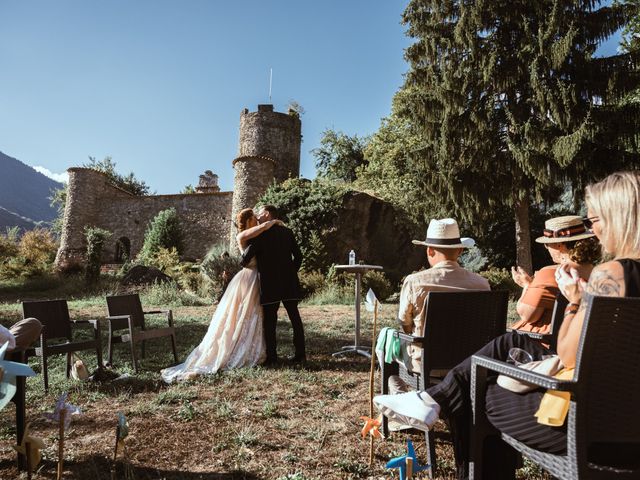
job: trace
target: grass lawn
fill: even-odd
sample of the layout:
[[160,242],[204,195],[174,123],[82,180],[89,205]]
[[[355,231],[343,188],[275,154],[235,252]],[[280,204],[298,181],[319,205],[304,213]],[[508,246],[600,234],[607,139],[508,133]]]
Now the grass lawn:
[[[63,357],[52,359],[50,366],[50,391],[44,394],[41,376],[30,378],[27,385],[27,418],[33,433],[43,438],[47,446],[34,479],[55,479],[57,455],[57,427],[42,418],[42,412],[51,411],[60,392],[69,391],[70,402],[81,407],[84,414],[73,421],[66,437],[64,479],[109,479],[117,412],[123,412],[129,420],[130,432],[126,445],[130,465],[136,479],[315,479],[398,478],[383,468],[387,460],[406,451],[406,435],[395,434],[383,441],[377,441],[373,468],[368,466],[369,440],[361,440],[359,416],[368,414],[369,359],[358,356],[331,357],[331,353],[353,342],[353,307],[340,305],[322,306],[302,305],[301,310],[306,335],[309,363],[303,370],[286,364],[276,369],[253,368],[233,370],[182,384],[167,386],[160,381],[159,370],[173,361],[168,339],[150,340],[140,375],[133,375],[127,347],[117,345],[114,366],[118,373],[129,373],[128,379],[98,383],[81,383],[64,379]],[[205,334],[214,306],[174,307],[180,359],[184,358]],[[15,442],[14,407],[10,404],[0,412],[0,479],[19,478],[12,446]],[[437,450],[440,469],[437,478],[454,478],[453,454],[444,423],[439,421]],[[70,301],[71,318],[87,319],[104,317],[105,309],[103,297],[96,296]],[[0,296],[0,319],[6,326],[21,318],[18,293],[11,291]],[[285,311],[281,308],[278,324],[279,354],[284,357],[292,354],[291,332]],[[395,325],[396,305],[383,305],[380,326]],[[362,335],[366,345],[371,341],[371,314],[364,312]],[[426,456],[423,435],[412,435],[417,454],[423,462]],[[519,478],[549,478],[526,464]],[[95,365],[95,355],[80,354],[91,370]],[[122,456],[118,461],[116,478],[125,478]],[[30,363],[39,372],[37,358]],[[145,308],[164,306],[146,304]]]

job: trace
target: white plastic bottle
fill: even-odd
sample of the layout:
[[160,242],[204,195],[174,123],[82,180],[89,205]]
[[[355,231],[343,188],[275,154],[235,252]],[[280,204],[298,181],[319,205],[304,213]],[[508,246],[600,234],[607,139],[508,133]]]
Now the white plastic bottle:
[[349,253],[349,265],[355,265],[356,257],[355,251],[353,250],[352,249]]

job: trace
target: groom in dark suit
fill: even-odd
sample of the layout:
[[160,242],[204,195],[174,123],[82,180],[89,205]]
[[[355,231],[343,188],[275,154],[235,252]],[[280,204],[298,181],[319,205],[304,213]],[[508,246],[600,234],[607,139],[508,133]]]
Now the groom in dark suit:
[[[304,331],[297,305],[300,298],[300,288],[297,274],[302,262],[302,257],[299,247],[291,230],[281,225],[275,225],[268,230],[256,237],[248,241],[248,246],[243,255],[241,263],[245,266],[256,255],[260,282],[260,299],[264,314],[263,322],[267,356],[265,365],[277,363],[277,346],[276,333],[277,313],[280,303],[284,305],[293,328],[293,341],[295,349],[294,362],[306,362]],[[278,218],[277,209],[271,205],[264,205],[258,212],[257,218],[260,223]]]

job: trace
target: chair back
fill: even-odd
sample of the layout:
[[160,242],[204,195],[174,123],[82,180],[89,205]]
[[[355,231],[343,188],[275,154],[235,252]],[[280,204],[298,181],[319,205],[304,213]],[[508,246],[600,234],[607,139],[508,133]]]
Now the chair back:
[[640,298],[601,297],[588,295],[587,300],[587,309],[577,356],[575,377],[578,383],[578,396],[576,415],[577,448],[587,455],[588,462],[598,464],[598,455],[605,455],[620,465],[633,465],[640,475],[640,416],[639,412],[640,390]]
[[47,338],[66,338],[71,341],[72,336],[70,319],[67,302],[66,300],[46,300],[42,301],[26,301],[22,303],[23,314],[23,318],[35,317],[43,326],[43,332]]
[[[108,315],[111,316],[130,315],[134,326],[140,328],[144,328],[144,315],[139,296],[138,294],[127,294],[129,295],[106,296]],[[126,319],[112,321],[112,329],[123,329],[128,327],[128,323]]]
[[550,326],[548,342],[552,351],[556,351],[558,334],[564,319],[565,310],[568,304],[568,300],[560,293],[557,294],[554,306]]
[[439,370],[450,369],[474,353],[488,342],[506,331],[506,326],[508,303],[508,291],[461,291],[456,292],[429,292],[427,299],[424,326],[425,347],[423,353],[423,377],[428,378],[429,372],[435,369]]

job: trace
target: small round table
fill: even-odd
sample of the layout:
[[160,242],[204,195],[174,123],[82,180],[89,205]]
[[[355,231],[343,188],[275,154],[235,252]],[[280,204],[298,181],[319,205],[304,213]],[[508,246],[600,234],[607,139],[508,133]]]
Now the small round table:
[[335,265],[336,270],[342,271],[355,274],[356,279],[355,284],[355,344],[343,347],[340,351],[333,353],[333,356],[350,353],[353,352],[370,358],[371,354],[369,353],[370,347],[360,345],[360,314],[361,292],[361,277],[364,272],[371,270],[383,270],[383,266],[373,265],[355,264],[357,265]]

